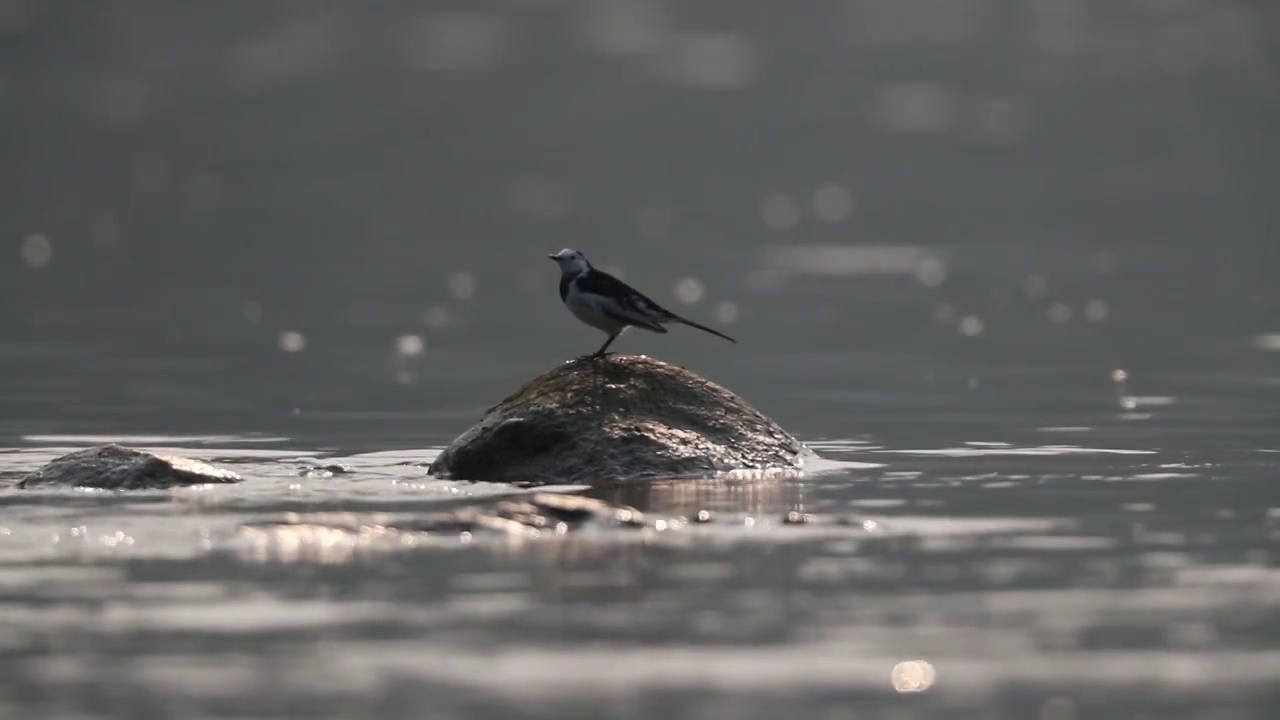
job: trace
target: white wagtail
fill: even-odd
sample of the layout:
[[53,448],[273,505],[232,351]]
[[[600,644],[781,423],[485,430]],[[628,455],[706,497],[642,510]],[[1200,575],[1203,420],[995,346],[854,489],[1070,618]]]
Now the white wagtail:
[[607,334],[607,340],[591,357],[602,357],[610,345],[627,327],[637,327],[657,333],[668,333],[663,324],[676,323],[688,325],[736,343],[733,338],[668,311],[646,296],[610,274],[592,267],[584,254],[576,250],[566,248],[547,257],[557,262],[561,270],[559,289],[561,300],[578,320]]

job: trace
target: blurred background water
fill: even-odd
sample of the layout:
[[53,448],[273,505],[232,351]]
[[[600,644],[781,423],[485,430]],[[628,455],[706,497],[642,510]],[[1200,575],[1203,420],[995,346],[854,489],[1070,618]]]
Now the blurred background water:
[[[1075,718],[1270,718],[1280,706],[1278,422],[1280,418],[1279,78],[1273,3],[1222,0],[844,0],[745,3],[726,0],[509,0],[505,2],[0,2],[0,473],[14,478],[69,447],[106,438],[235,462],[249,480],[241,487],[123,497],[0,490],[0,709],[5,717],[568,717]],[[623,337],[615,348],[678,362],[736,391],[838,463],[804,480],[764,483],[658,483],[590,491],[661,514],[709,508],[730,521],[662,536],[597,533],[532,543],[382,548],[366,539],[265,546],[242,526],[289,512],[423,512],[507,489],[429,480],[419,466],[516,384],[600,342],[559,306],[549,252],[571,245],[677,311],[727,330],[738,347],[693,332]],[[869,535],[780,527],[789,509],[875,517],[883,530]],[[297,459],[330,454],[355,471],[327,478]]]

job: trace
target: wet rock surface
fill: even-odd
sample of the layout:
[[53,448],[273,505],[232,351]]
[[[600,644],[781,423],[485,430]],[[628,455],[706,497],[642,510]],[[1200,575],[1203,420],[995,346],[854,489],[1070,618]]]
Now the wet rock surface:
[[460,435],[430,466],[430,473],[440,478],[503,482],[594,482],[657,477],[687,477],[737,471],[796,470],[812,452],[773,421],[728,390],[681,367],[640,356],[607,356],[575,359],[536,378],[492,408],[480,422]]
[[330,478],[335,476],[352,474],[355,469],[343,463],[327,462],[314,458],[300,458],[292,462],[298,466],[297,473],[300,477],[315,478]]
[[54,488],[89,488],[119,490],[159,489],[206,484],[225,484],[241,482],[241,477],[234,472],[199,461],[179,456],[165,455],[109,444],[80,450],[59,457],[21,479],[16,486],[23,489]]
[[390,515],[332,514],[295,515],[283,522],[271,521],[244,524],[242,530],[310,527],[316,530],[338,531],[362,535],[373,533],[448,535],[454,536],[465,533],[534,537],[544,533],[561,534],[590,525],[608,527],[640,529],[652,525],[652,521],[635,508],[613,504],[597,499],[558,493],[538,493],[516,499],[501,500],[492,504],[474,504],[451,510],[406,517],[395,517]]
[[289,554],[340,554],[354,550],[356,544],[371,550],[411,547],[432,537],[453,542],[460,538],[500,538],[526,540],[575,534],[589,528],[612,530],[628,534],[647,531],[674,532],[694,526],[807,526],[830,529],[845,534],[865,535],[883,530],[877,521],[850,515],[820,515],[791,511],[772,517],[739,517],[734,514],[719,516],[704,509],[685,516],[642,512],[636,508],[589,497],[551,492],[540,492],[487,504],[475,504],[441,512],[399,517],[390,514],[324,513],[291,514],[284,519],[245,523],[238,528],[241,537],[264,548],[275,544],[275,554],[280,554],[280,546],[291,547]]

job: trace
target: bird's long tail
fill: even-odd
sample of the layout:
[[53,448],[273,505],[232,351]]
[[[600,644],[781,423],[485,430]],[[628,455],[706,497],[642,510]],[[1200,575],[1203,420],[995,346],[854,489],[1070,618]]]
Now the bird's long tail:
[[738,341],[727,335],[711,328],[685,318],[677,316],[673,314],[672,319],[678,322],[701,330],[717,336],[736,344]]

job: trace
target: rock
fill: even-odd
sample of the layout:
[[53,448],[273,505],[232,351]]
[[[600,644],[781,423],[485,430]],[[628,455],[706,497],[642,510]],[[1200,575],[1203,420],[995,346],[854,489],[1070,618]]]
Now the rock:
[[127,448],[114,443],[79,450],[57,458],[22,479],[16,486],[23,489],[50,487],[72,488],[77,487],[118,490],[156,489],[203,484],[224,484],[241,482],[241,477],[236,473],[201,462],[178,456],[163,455]]
[[817,516],[810,513],[806,513],[797,511],[789,511],[783,516],[782,521],[785,524],[812,524],[818,521]]
[[[506,500],[498,503],[494,511],[498,516],[539,527],[549,526],[560,523],[575,527],[590,523],[626,527],[644,527],[648,524],[645,515],[632,507],[612,504],[599,499],[556,493],[537,493],[520,500]],[[531,524],[527,519],[534,519]]]
[[338,475],[350,474],[354,472],[351,466],[341,463],[327,463],[318,459],[305,457],[294,460],[298,466],[298,475],[309,478],[328,478]]
[[796,470],[812,452],[771,420],[731,392],[680,367],[641,356],[580,357],[539,376],[490,409],[480,422],[463,433],[430,465],[429,472],[437,478],[505,482],[595,482],[643,478],[707,476],[722,472]]
[[348,512],[288,513],[278,520],[253,520],[238,526],[239,550],[254,561],[341,563],[358,553],[400,552],[442,541],[448,547],[487,539],[498,540],[508,549],[507,541],[534,541],[568,537],[590,528],[590,541],[573,544],[575,556],[598,551],[614,556],[613,541],[654,543],[665,537],[682,546],[681,533],[699,533],[706,537],[733,538],[735,529],[752,528],[751,536],[772,526],[781,529],[801,525],[837,538],[863,538],[883,531],[876,521],[852,516],[823,516],[797,511],[788,512],[778,521],[756,522],[756,516],[730,512],[714,517],[705,508],[684,516],[656,511],[644,512],[630,506],[597,498],[549,492],[537,492],[422,514],[401,514]]

